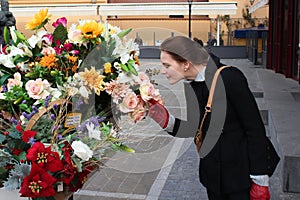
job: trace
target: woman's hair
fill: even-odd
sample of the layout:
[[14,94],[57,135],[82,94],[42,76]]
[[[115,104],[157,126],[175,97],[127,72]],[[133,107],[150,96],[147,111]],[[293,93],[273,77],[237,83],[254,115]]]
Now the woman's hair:
[[161,51],[165,51],[171,55],[173,59],[177,61],[178,62],[184,62],[188,61],[196,65],[202,64],[206,64],[208,62],[209,56],[209,55],[206,50],[202,47],[196,42],[184,36],[177,36],[168,38],[164,41],[163,41],[160,47]]

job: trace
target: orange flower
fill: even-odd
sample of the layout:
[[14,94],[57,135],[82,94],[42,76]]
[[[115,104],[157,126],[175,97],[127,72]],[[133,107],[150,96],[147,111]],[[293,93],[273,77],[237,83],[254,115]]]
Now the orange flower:
[[47,55],[43,57],[42,58],[40,62],[40,65],[43,67],[47,67],[49,69],[56,67],[56,63],[54,62],[56,62],[56,58],[54,54],[50,54],[48,55]]
[[76,56],[72,56],[68,55],[67,58],[69,60],[73,63],[75,63],[77,61],[78,57]]

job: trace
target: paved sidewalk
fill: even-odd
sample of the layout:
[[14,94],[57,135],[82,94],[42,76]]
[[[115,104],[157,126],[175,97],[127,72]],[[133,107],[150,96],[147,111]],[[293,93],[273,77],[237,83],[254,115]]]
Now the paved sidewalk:
[[[106,163],[106,166],[94,174],[88,181],[84,188],[74,195],[74,199],[79,200],[123,200],[127,199],[166,200],[207,200],[206,191],[204,187],[199,183],[198,176],[198,169],[199,159],[194,145],[192,139],[186,139],[174,138],[165,133],[151,119],[147,119],[141,123],[134,125],[125,122],[122,126],[124,132],[130,133],[132,142],[128,145],[136,149],[136,154],[120,153],[114,153]],[[254,65],[246,59],[228,59],[222,60],[225,64],[237,66],[244,72],[248,79],[251,90],[253,91],[266,124],[267,130],[275,145],[280,151],[281,156],[289,155],[295,156],[297,152],[288,153],[288,146],[296,145],[300,140],[294,133],[300,129],[299,117],[300,109],[300,98],[296,95],[300,94],[300,86],[296,81],[285,78],[282,74],[277,74],[270,70],[264,69],[259,65]],[[185,118],[185,101],[181,85],[173,86],[168,86],[166,79],[160,75],[154,77],[162,94],[166,98],[167,106],[170,112],[177,117]],[[284,159],[282,159],[280,165],[270,180],[272,200],[296,200],[300,199],[300,194],[294,193],[286,193],[282,192],[282,163]],[[159,60],[141,60],[142,67],[144,70],[148,68],[159,68]],[[284,140],[281,130],[294,136],[288,140]],[[284,111],[283,116],[278,113]],[[285,95],[289,95],[287,100]]]

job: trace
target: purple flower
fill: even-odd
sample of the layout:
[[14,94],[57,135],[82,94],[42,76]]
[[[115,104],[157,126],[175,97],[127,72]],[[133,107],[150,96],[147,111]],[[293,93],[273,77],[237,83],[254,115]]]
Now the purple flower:
[[28,140],[30,141],[28,141],[31,146],[35,143],[35,139],[33,137]]
[[62,140],[63,138],[61,134],[58,134],[57,137],[58,140]]
[[11,121],[12,123],[16,125],[18,124],[18,121],[13,117],[12,116]]
[[7,92],[8,90],[6,85],[2,85],[2,90],[3,92]]
[[32,107],[33,111],[32,113],[34,114],[38,112],[38,111],[37,107],[33,105]]
[[27,112],[22,112],[22,115],[28,120],[30,120],[31,116],[32,118],[31,114],[25,113]]
[[84,102],[82,98],[78,99],[78,100],[75,106],[75,109],[78,109]]
[[56,104],[54,104],[53,107],[54,110],[57,109],[58,105]]
[[56,28],[58,25],[62,25],[62,26],[66,27],[67,23],[67,19],[64,17],[57,19],[56,22],[55,22],[51,25]]
[[48,107],[49,103],[50,99],[51,101],[52,95],[50,95],[46,97],[44,104],[45,107]]
[[26,100],[24,100],[23,99],[22,104],[26,104]]
[[56,118],[57,117],[53,114],[50,115],[51,120],[55,120]]

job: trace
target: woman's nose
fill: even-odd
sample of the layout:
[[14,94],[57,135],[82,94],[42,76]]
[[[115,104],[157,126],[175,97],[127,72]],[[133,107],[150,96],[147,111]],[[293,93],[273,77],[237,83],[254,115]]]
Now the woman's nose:
[[166,74],[166,71],[164,67],[162,67],[160,71],[161,74]]

